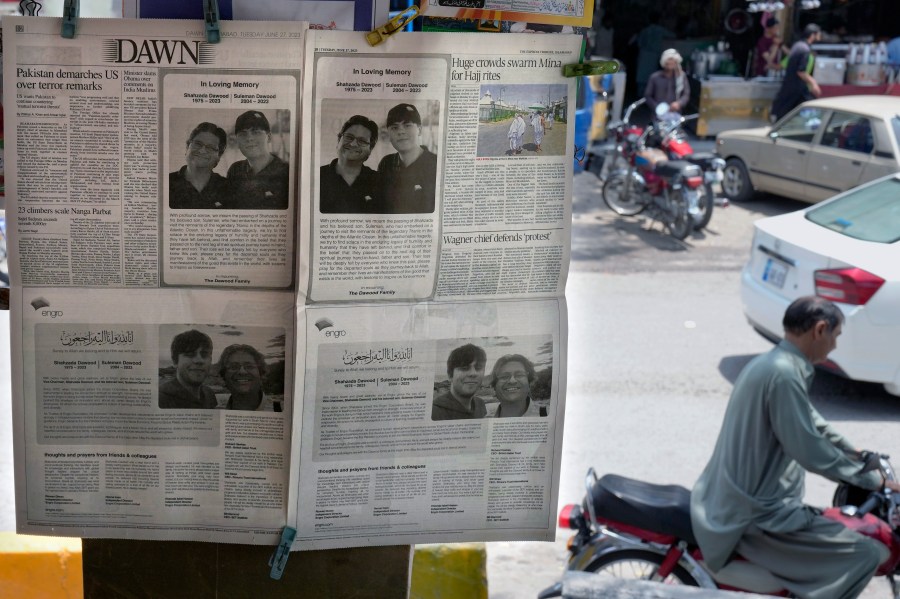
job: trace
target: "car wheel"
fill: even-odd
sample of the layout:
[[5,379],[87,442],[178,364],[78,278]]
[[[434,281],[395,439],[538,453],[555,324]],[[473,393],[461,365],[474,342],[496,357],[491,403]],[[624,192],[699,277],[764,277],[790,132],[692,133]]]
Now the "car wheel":
[[730,158],[726,162],[723,172],[724,178],[721,184],[723,193],[730,201],[741,202],[749,200],[754,192],[746,167],[741,159],[735,158]]

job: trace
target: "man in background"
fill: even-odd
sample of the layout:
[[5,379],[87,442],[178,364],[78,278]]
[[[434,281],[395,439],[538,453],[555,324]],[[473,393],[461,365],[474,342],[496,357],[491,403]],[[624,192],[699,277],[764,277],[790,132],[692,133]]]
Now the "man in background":
[[803,102],[821,96],[821,88],[811,74],[813,59],[811,44],[815,43],[821,39],[821,27],[811,22],[804,28],[803,39],[799,40],[792,46],[788,59],[782,84],[773,102],[771,113],[773,120],[778,120]]

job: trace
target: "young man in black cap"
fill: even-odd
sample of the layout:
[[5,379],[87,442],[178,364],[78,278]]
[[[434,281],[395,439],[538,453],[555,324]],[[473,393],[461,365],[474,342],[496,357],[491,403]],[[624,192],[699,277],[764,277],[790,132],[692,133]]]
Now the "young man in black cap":
[[287,209],[289,204],[289,167],[285,161],[270,152],[271,132],[268,120],[264,114],[258,111],[248,111],[238,117],[235,124],[235,133],[239,148],[246,159],[232,164],[228,170],[227,177],[234,187],[234,196],[231,208],[238,209]]
[[435,196],[437,161],[437,156],[419,143],[421,131],[421,118],[415,106],[403,103],[394,107],[388,112],[386,125],[391,143],[397,153],[386,156],[379,162],[378,173],[381,179],[384,208],[381,212],[390,213],[432,213],[435,208]]
[[812,54],[811,45],[821,39],[821,27],[811,22],[803,30],[803,39],[798,41],[792,46],[785,70],[784,80],[773,102],[771,113],[775,120],[779,119],[803,102],[821,95],[821,90],[818,84],[810,73],[809,65]]

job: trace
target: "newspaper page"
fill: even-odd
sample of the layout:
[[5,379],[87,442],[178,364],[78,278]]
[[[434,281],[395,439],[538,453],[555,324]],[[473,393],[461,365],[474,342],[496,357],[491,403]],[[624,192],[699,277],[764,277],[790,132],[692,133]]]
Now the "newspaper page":
[[[221,44],[207,44],[202,21],[80,20],[75,39],[60,38],[60,19],[3,18],[6,128],[13,279],[11,325],[17,529],[23,533],[274,544],[286,522],[293,406],[295,293],[292,288],[296,203],[294,199],[304,23],[223,22]],[[252,170],[260,155],[269,160],[258,174]]]
[[398,34],[382,47],[370,48],[358,37],[337,32],[309,32],[306,52],[300,246],[298,315],[295,395],[304,399],[295,416],[297,470],[292,470],[289,522],[297,523],[296,549],[442,541],[554,539],[564,413],[567,319],[563,294],[568,266],[575,82],[562,77],[562,65],[576,61],[581,40],[575,36]]
[[[310,31],[307,49],[303,146],[301,244],[306,251],[298,264],[301,291],[309,302],[355,302],[373,300],[522,299],[563,295],[569,260],[575,79],[562,77],[562,65],[577,61],[581,37],[568,35],[404,34],[392,36],[390,43],[371,48],[356,34]],[[355,176],[338,174],[345,163],[353,166]],[[402,156],[418,154],[406,169]]]
[[207,44],[202,21],[80,20],[77,38],[66,41],[48,19],[4,19],[7,149],[8,193],[17,200],[13,255],[20,257],[22,285],[109,288],[148,288],[170,286],[291,289],[294,265],[295,193],[303,24],[223,22],[222,43]]

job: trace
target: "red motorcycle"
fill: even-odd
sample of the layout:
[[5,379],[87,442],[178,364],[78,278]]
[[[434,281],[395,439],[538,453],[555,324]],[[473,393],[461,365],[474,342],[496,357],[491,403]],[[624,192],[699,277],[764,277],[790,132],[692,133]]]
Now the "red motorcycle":
[[[656,130],[651,124],[639,135],[630,132],[618,147],[618,151],[627,163],[626,167],[611,172],[603,184],[602,195],[605,203],[616,213],[623,216],[632,216],[647,210],[651,217],[664,223],[672,236],[679,240],[683,239],[703,221],[703,208],[700,203],[700,189],[705,185],[701,167],[683,160],[668,160],[666,155],[661,149],[648,147],[645,140]],[[712,202],[707,202],[711,210]]]
[[[679,114],[667,112],[662,104],[658,108],[657,123],[646,138],[646,146],[663,150],[668,160],[682,160],[698,165],[703,172],[704,186],[690,193],[698,197],[691,199],[697,203],[697,210],[694,216],[694,228],[698,230],[706,227],[711,219],[714,206],[717,200],[712,185],[723,181],[724,160],[711,152],[694,152],[682,127],[686,121],[696,119],[699,115],[692,115],[683,117]],[[590,149],[585,169],[595,173],[604,182],[611,173],[625,167],[627,163],[623,151],[630,136],[641,136],[645,129],[631,123],[631,116],[636,108],[645,103],[645,99],[640,99],[627,107],[622,120],[611,122],[608,126],[608,138],[612,141],[604,148]],[[727,199],[720,204],[726,207]]]
[[[768,571],[741,559],[733,560],[715,574],[706,568],[692,531],[689,509],[691,492],[679,485],[658,485],[609,474],[598,479],[592,467],[586,477],[587,493],[581,505],[572,504],[562,507],[559,517],[559,526],[577,531],[568,541],[569,555],[567,570],[593,572],[608,577],[646,580],[675,585],[684,585],[792,597]],[[824,511],[823,515],[884,544],[890,550],[890,557],[878,567],[876,576],[887,576],[894,599],[900,599],[900,587],[896,578],[900,570],[900,498],[888,489],[874,492],[840,482],[834,496],[833,507]],[[868,463],[880,470],[887,480],[896,480],[887,455],[869,454]],[[539,599],[562,596],[562,583],[558,582],[539,593]]]

